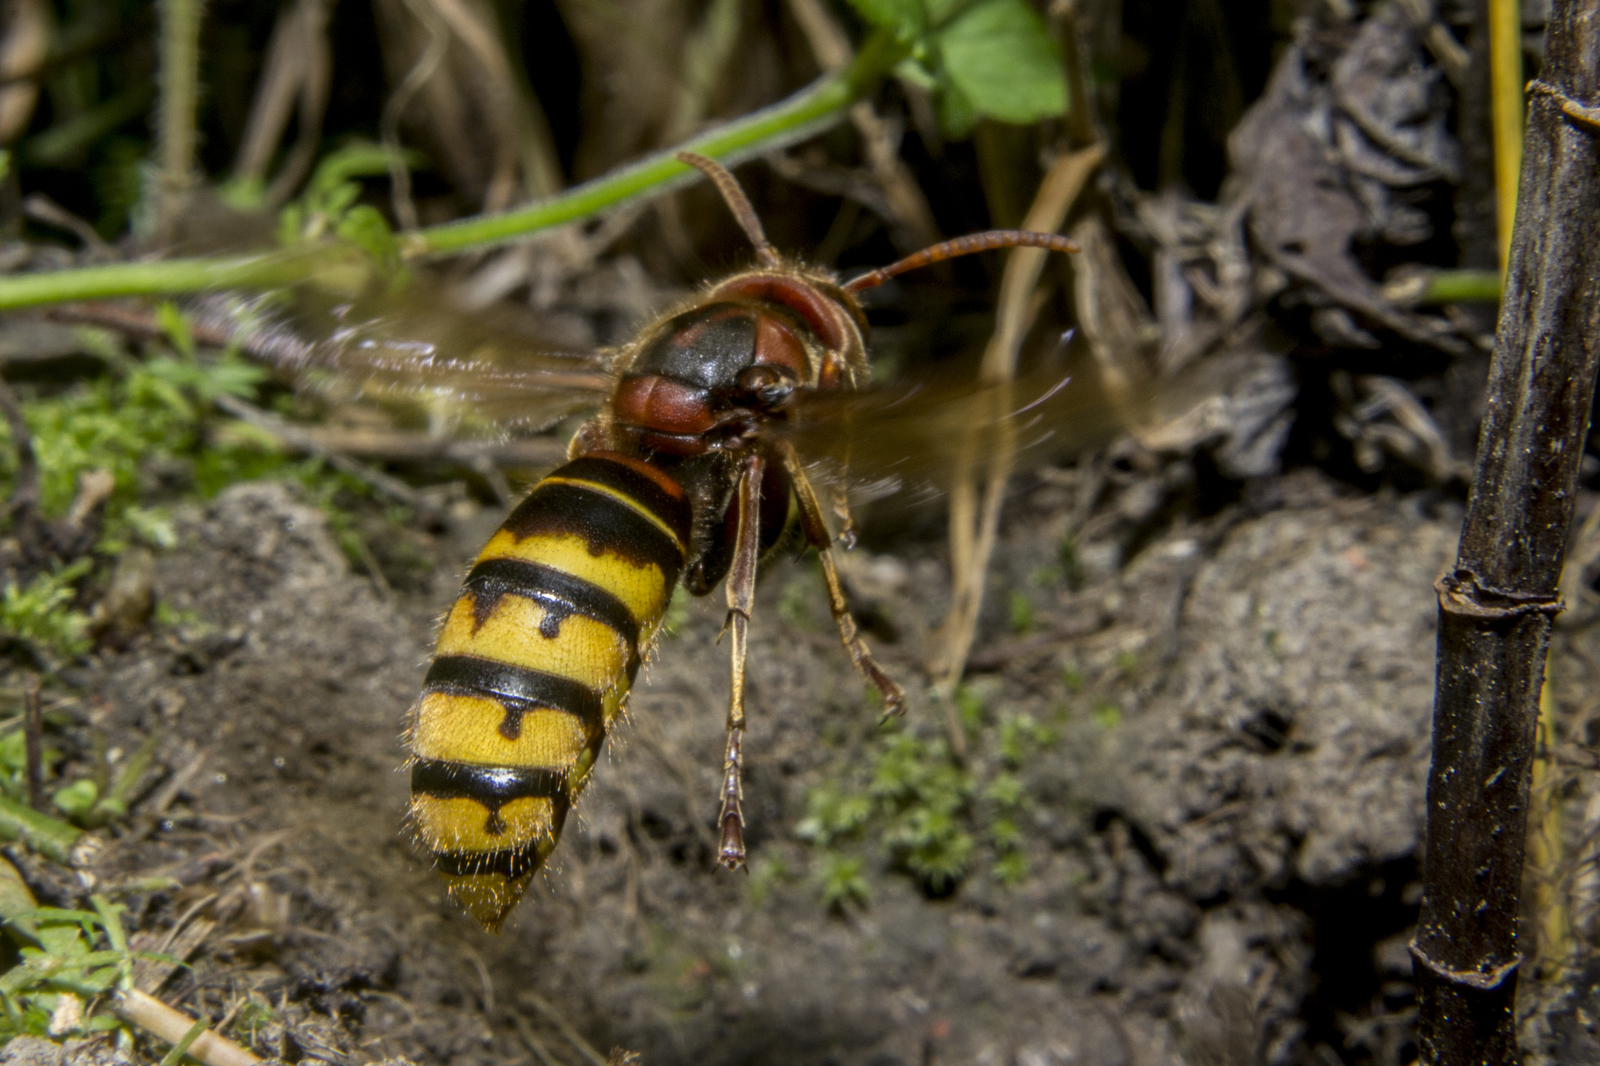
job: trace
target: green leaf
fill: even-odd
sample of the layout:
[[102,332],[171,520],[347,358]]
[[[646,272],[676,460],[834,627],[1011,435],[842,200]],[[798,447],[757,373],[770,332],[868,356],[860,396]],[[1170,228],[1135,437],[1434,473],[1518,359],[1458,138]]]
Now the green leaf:
[[955,694],[955,701],[960,719],[965,727],[970,731],[975,731],[982,727],[986,714],[984,698],[979,692],[967,686],[959,686]]
[[1027,877],[1027,856],[1018,850],[1003,855],[994,865],[993,874],[996,880],[1005,885],[1013,886],[1022,882]]
[[165,509],[130,506],[124,513],[123,517],[135,534],[151,546],[168,550],[177,544],[177,533],[171,516]]
[[258,177],[231,179],[220,184],[216,189],[217,196],[224,204],[242,213],[260,211],[266,204],[266,184]]
[[53,805],[72,816],[80,816],[91,810],[99,797],[98,790],[92,780],[81,779],[56,791],[52,798]]
[[106,933],[109,945],[114,951],[127,952],[126,936],[122,927],[121,916],[128,909],[125,905],[112,902],[102,894],[98,893],[91,896],[91,903]]
[[1067,89],[1060,54],[1043,21],[1024,0],[990,0],[966,10],[939,33],[938,38],[945,74],[977,115],[1022,125],[1064,113],[1067,105]]
[[195,353],[195,345],[191,326],[186,316],[176,305],[169,301],[163,301],[159,306],[157,312],[157,320],[172,346],[184,359],[192,361]]
[[969,135],[979,116],[967,94],[951,81],[947,72],[940,79],[940,90],[935,97],[938,121],[941,132],[948,138],[954,140],[964,139]]
[[394,235],[381,213],[369,205],[357,205],[350,208],[337,227],[338,236],[358,246],[378,262],[387,266],[399,262],[399,247]]
[[37,902],[15,866],[8,860],[0,858],[0,917],[13,931],[14,935],[36,944],[39,939],[37,923],[24,915],[37,908]]
[[303,204],[291,202],[283,207],[279,215],[276,237],[279,244],[285,247],[290,247],[298,241],[306,228],[308,212]]
[[915,87],[931,92],[937,88],[939,83],[935,75],[917,58],[908,57],[894,68],[895,76]]
[[796,828],[797,836],[824,847],[836,837],[847,834],[860,826],[870,817],[872,808],[870,799],[865,796],[844,793],[835,786],[830,785],[810,792],[807,797],[808,815]]
[[1013,590],[1008,599],[1009,622],[1012,632],[1021,634],[1029,632],[1034,626],[1034,610],[1032,602],[1026,594],[1019,590]]

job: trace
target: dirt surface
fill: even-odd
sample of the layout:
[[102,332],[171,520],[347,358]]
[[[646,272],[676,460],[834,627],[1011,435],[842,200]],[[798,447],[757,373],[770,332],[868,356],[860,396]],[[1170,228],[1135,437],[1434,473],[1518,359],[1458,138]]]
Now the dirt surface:
[[[583,1062],[555,1018],[601,1050],[623,1045],[656,1064],[1308,1062],[1336,1047],[1342,1061],[1391,1061],[1407,1039],[1405,930],[1414,913],[1433,654],[1433,579],[1451,560],[1460,508],[1435,500],[1347,495],[1315,474],[1285,478],[1270,507],[1170,523],[1151,535],[1084,541],[1076,589],[1056,567],[1063,492],[1041,485],[1012,508],[980,642],[967,770],[990,782],[1003,762],[1023,786],[1014,814],[1027,873],[1005,885],[980,861],[942,891],[901,871],[869,832],[819,847],[796,834],[816,789],[864,779],[888,742],[831,632],[811,563],[780,562],[762,580],[752,650],[755,717],[749,738],[752,874],[716,871],[711,832],[727,675],[718,604],[694,602],[659,649],[553,863],[497,938],[457,913],[403,836],[402,719],[421,681],[433,622],[496,512],[463,513],[437,547],[444,559],[415,593],[384,592],[346,561],[321,514],[278,483],[242,484],[180,519],[181,545],[158,560],[157,594],[180,618],[83,677],[93,718],[124,749],[159,728],[169,775],[96,865],[99,879],[170,873],[189,886],[135,900],[142,928],[159,932],[188,912],[216,922],[163,995],[218,1017],[252,989],[276,1007],[280,1022],[257,1028],[258,1048],[292,1061],[524,1062],[535,1045],[553,1062]],[[912,690],[909,733],[931,740],[946,721],[917,664],[948,587],[934,542],[909,539],[899,554],[857,553],[845,569],[886,663]],[[828,853],[861,858],[864,901],[825,906],[817,879]],[[1031,751],[1005,754],[1004,722],[1049,724]],[[995,820],[981,792],[962,813],[977,833]],[[1026,633],[1007,628],[1019,595],[1032,606]],[[54,903],[74,902],[84,888],[57,877]]]

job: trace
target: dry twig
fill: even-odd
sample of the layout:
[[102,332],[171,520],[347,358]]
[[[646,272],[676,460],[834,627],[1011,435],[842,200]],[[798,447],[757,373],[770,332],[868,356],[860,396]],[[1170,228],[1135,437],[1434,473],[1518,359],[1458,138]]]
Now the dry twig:
[[263,198],[269,206],[278,206],[288,199],[309,171],[315,159],[331,88],[332,52],[326,29],[331,10],[331,0],[299,0],[281,10],[271,38],[234,167],[234,181],[262,182],[288,126],[291,112],[297,114],[297,138]]
[[[988,460],[980,512],[976,480],[978,456],[969,454],[952,490],[950,524],[953,604],[940,633],[934,668],[946,692],[953,692],[963,673],[975,633],[989,559],[994,549],[1001,503],[1012,460],[999,449]],[[1014,250],[1008,259],[1001,286],[996,329],[984,356],[979,379],[985,383],[1008,382],[1014,378],[1019,349],[1037,314],[1039,304],[1034,294],[1048,252],[1031,248]],[[1049,170],[1023,223],[1025,229],[1044,232],[1058,231],[1082,188],[1104,156],[1104,146],[1098,144],[1058,158]],[[960,756],[965,750],[964,734],[951,701],[946,700],[952,746]]]
[[381,493],[412,508],[427,521],[438,521],[442,516],[432,502],[400,480],[320,445],[310,432],[237,397],[218,396],[215,403],[220,410],[271,434],[290,448],[316,456],[338,470],[362,481]]
[[[172,1008],[155,998],[137,990],[125,990],[118,993],[113,1002],[113,1008],[124,1020],[149,1032],[171,1044],[177,1044],[187,1037],[196,1024],[196,1020]],[[208,1030],[202,1030],[188,1045],[187,1054],[206,1066],[250,1066],[263,1060],[235,1042]]]

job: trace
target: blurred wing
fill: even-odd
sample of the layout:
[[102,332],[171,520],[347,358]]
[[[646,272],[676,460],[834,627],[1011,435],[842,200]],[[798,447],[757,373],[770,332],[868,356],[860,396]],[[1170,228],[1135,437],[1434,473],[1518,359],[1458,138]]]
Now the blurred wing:
[[600,353],[567,351],[537,335],[522,317],[494,309],[467,314],[413,287],[402,296],[340,304],[311,291],[247,300],[232,295],[204,299],[193,311],[198,322],[223,331],[250,356],[288,374],[298,383],[335,398],[421,405],[431,420],[482,421],[496,428],[530,431],[543,428],[574,412],[598,407],[611,387],[609,359]]
[[791,420],[774,424],[770,435],[791,442],[805,461],[818,466],[823,476],[843,477],[870,496],[907,488],[947,489],[958,477],[982,476],[1005,465],[1016,470],[1057,461],[1108,443],[1123,431],[1123,422],[1103,391],[1090,378],[1043,372],[1002,384],[981,385],[973,381],[937,380],[908,385],[878,386],[848,393],[807,393],[791,412]]

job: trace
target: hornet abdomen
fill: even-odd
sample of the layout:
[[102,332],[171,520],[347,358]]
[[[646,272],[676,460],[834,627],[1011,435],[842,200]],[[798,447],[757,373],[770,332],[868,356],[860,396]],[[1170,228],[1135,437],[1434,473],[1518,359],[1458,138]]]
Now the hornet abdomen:
[[598,452],[571,461],[540,481],[481,551],[442,630],[409,733],[412,774],[411,820],[418,838],[432,855],[453,897],[488,928],[497,929],[556,842],[660,623],[685,560],[691,512],[682,487],[659,470],[617,453]]

